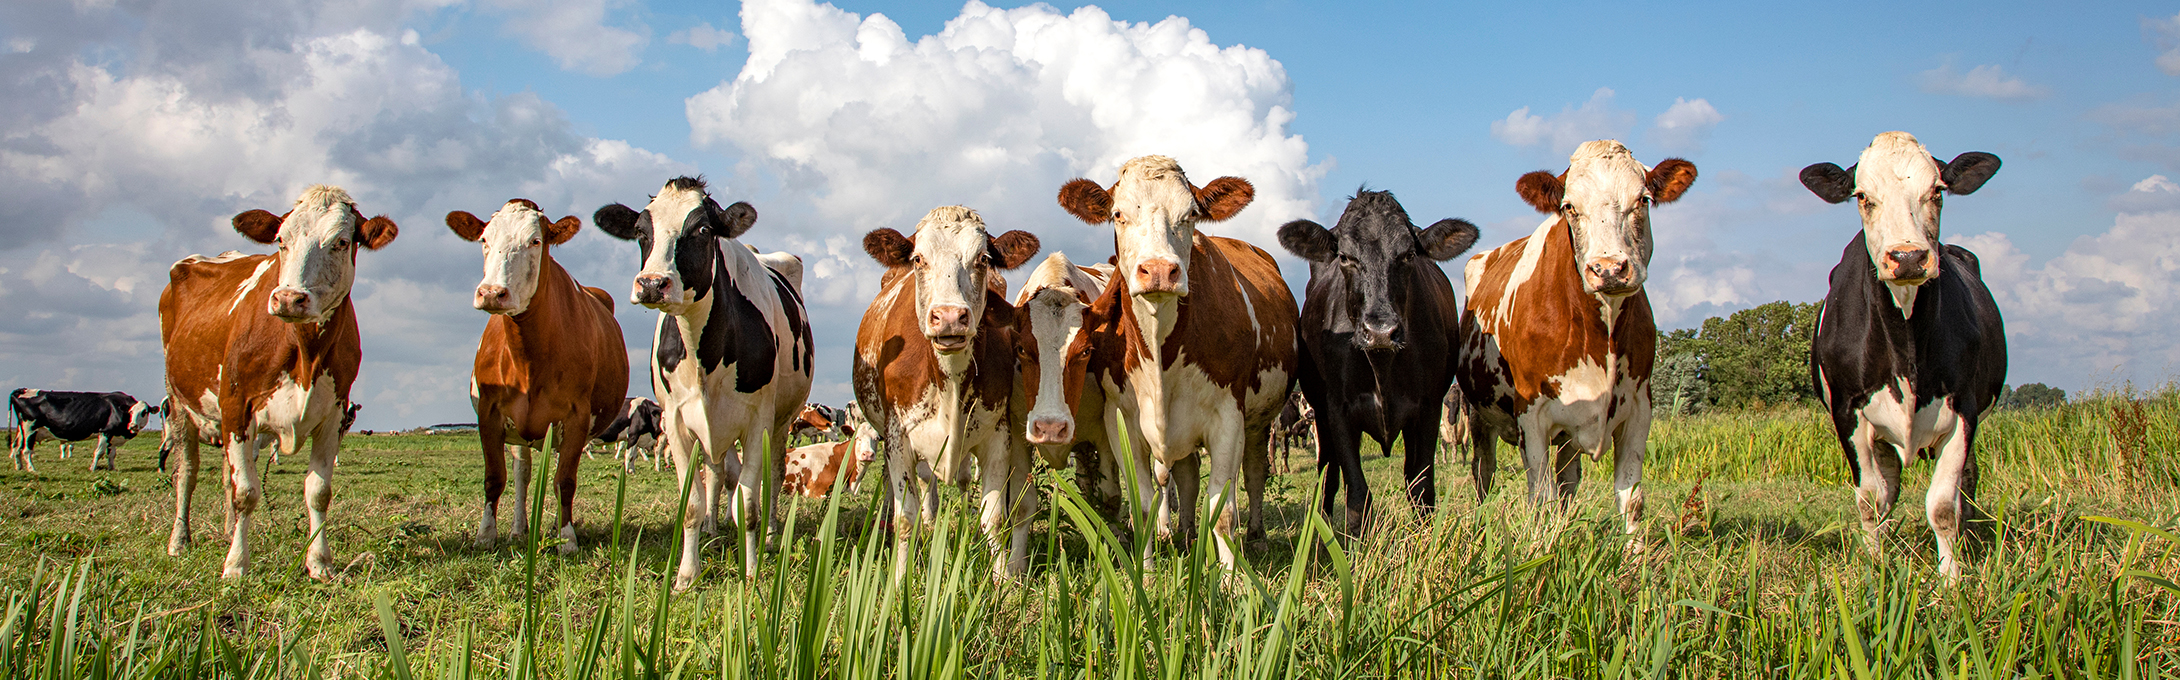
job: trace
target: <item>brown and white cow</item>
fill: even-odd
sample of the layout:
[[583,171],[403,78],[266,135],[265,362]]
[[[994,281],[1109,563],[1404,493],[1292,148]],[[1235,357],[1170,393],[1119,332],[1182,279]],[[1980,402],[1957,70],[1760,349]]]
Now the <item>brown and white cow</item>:
[[560,435],[553,479],[558,493],[560,550],[567,554],[576,551],[573,503],[584,445],[610,425],[624,404],[628,379],[627,357],[621,329],[613,313],[610,293],[581,285],[551,256],[550,247],[565,243],[581,229],[581,220],[573,215],[551,222],[533,201],[518,198],[508,201],[485,222],[465,210],[447,213],[446,224],[460,239],[483,244],[483,276],[474,293],[472,306],[491,315],[476,351],[471,389],[485,464],[485,505],[476,540],[487,548],[496,541],[499,501],[508,480],[505,446],[515,444],[515,509],[510,528],[514,536],[526,535],[533,451],[546,447],[548,429],[557,425]]
[[1646,168],[1619,142],[1600,139],[1579,146],[1564,173],[1530,172],[1517,181],[1517,191],[1535,210],[1552,215],[1532,234],[1470,259],[1464,269],[1467,304],[1462,316],[1463,358],[1457,369],[1458,385],[1470,405],[1474,479],[1480,499],[1488,494],[1496,468],[1495,439],[1502,439],[1522,449],[1531,499],[1539,503],[1570,498],[1580,478],[1580,454],[1601,459],[1609,446],[1616,452],[1614,486],[1626,532],[1636,533],[1643,508],[1641,470],[1651,413],[1650,379],[1657,335],[1644,287],[1652,248],[1650,213],[1653,204],[1677,201],[1697,177],[1695,165],[1677,157]]
[[278,246],[272,255],[244,255],[231,251],[215,257],[191,256],[173,265],[159,305],[168,392],[173,404],[166,426],[175,430],[184,457],[175,470],[176,514],[168,552],[178,556],[191,540],[189,517],[202,440],[223,446],[231,538],[222,576],[242,577],[251,557],[248,532],[262,493],[256,458],[262,435],[292,455],[307,438],[311,445],[304,495],[310,533],[303,566],[312,578],[329,579],[334,569],[326,531],[331,477],[342,436],[342,411],[361,364],[360,334],[350,294],[358,248],[378,250],[397,238],[397,225],[383,216],[365,219],[345,190],[316,184],[305,190],[286,215],[251,209],[232,218],[233,228],[254,242]]
[[1086,267],[1075,265],[1063,252],[1050,254],[1025,281],[1015,300],[1020,399],[1025,413],[1025,438],[1054,468],[1068,468],[1072,454],[1080,483],[1109,511],[1117,510],[1122,475],[1106,437],[1103,414],[1105,406],[1101,388],[1084,389],[1088,362],[1067,362],[1070,349],[1083,330],[1083,312],[1106,289],[1115,267],[1102,263]]
[[1166,480],[1175,481],[1182,521],[1194,527],[1199,479],[1198,447],[1210,458],[1211,506],[1222,508],[1213,526],[1222,565],[1234,564],[1230,542],[1236,510],[1231,494],[1238,478],[1250,496],[1249,534],[1261,535],[1261,498],[1271,429],[1296,376],[1298,307],[1270,254],[1242,241],[1198,233],[1196,223],[1229,219],[1253,201],[1253,187],[1241,178],[1221,177],[1200,188],[1190,183],[1176,161],[1159,155],[1127,161],[1109,189],[1087,179],[1070,180],[1058,193],[1061,206],[1088,224],[1114,223],[1117,272],[1103,294],[1085,311],[1085,331],[1076,343],[1088,347],[1104,341],[1115,351],[1102,374],[1094,377],[1106,397],[1108,438],[1118,441],[1122,415],[1137,463],[1135,490],[1142,507],[1150,507]]
[[823,498],[844,483],[849,494],[859,490],[860,473],[863,468],[876,460],[876,449],[868,436],[852,435],[848,438],[837,442],[822,442],[788,450],[783,484],[787,492],[811,498]]
[[1020,267],[1040,249],[1036,237],[1018,230],[991,237],[979,215],[967,207],[949,206],[932,209],[907,237],[888,227],[866,234],[863,249],[887,269],[879,293],[864,314],[857,334],[853,381],[865,417],[885,443],[886,469],[896,542],[905,542],[919,521],[927,527],[936,519],[938,483],[966,484],[972,459],[980,472],[980,523],[994,556],[994,577],[1023,574],[1027,566],[1028,522],[1039,505],[1029,478],[1029,452],[1015,430],[1012,397],[1015,366],[1014,308],[990,284],[1004,270]]

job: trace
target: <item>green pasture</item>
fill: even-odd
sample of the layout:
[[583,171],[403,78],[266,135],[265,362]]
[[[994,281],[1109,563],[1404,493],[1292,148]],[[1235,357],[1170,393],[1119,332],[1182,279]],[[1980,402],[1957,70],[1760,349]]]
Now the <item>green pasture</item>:
[[742,573],[735,540],[708,538],[698,588],[670,594],[678,501],[670,474],[642,467],[624,478],[607,458],[588,461],[580,474],[579,553],[560,556],[548,538],[475,548],[482,470],[474,435],[349,436],[336,474],[330,533],[341,575],[325,584],[301,576],[303,461],[289,459],[268,471],[249,576],[219,580],[221,499],[216,458],[208,454],[194,514],[197,544],[179,558],[164,554],[175,497],[167,476],[155,471],[156,436],[123,447],[118,471],[91,472],[41,446],[38,474],[0,470],[0,677],[366,678],[1512,677],[2180,678],[2180,389],[2097,394],[2055,409],[2003,411],[1984,421],[1981,514],[1957,585],[1935,578],[1935,548],[1921,511],[1929,464],[1911,465],[1883,558],[1865,552],[1843,458],[1816,410],[1712,411],[1655,423],[1646,470],[1647,513],[1641,550],[1631,550],[1610,512],[1609,467],[1591,464],[1579,497],[1565,512],[1528,505],[1517,455],[1503,445],[1496,493],[1479,505],[1462,451],[1439,454],[1439,512],[1420,520],[1400,493],[1398,457],[1366,456],[1382,522],[1364,537],[1338,537],[1312,512],[1318,477],[1306,450],[1270,484],[1269,539],[1249,546],[1243,568],[1224,574],[1203,539],[1188,548],[1154,540],[1151,564],[1133,558],[1148,535],[1109,528],[1073,489],[1070,472],[1039,470],[1047,508],[1033,530],[1034,566],[1021,581],[994,583],[967,496],[950,492],[948,520],[918,538],[898,572],[891,538],[874,530],[875,477],[861,495],[783,505],[791,527],[756,575]]

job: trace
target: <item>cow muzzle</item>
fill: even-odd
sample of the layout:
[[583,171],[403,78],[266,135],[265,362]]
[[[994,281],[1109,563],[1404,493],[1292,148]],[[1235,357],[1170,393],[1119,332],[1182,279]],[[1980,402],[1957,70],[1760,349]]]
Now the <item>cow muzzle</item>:
[[1591,292],[1611,296],[1621,296],[1631,294],[1641,287],[1642,282],[1637,275],[1638,268],[1625,258],[1598,258],[1585,265],[1583,272],[1584,284]]
[[1031,444],[1065,444],[1073,441],[1073,424],[1070,419],[1047,418],[1033,418],[1029,424],[1027,438]]
[[1398,350],[1402,345],[1395,337],[1399,326],[1392,324],[1378,324],[1366,323],[1354,334],[1354,341],[1358,348],[1370,352],[1388,352]]
[[1133,278],[1132,287],[1136,295],[1181,295],[1186,293],[1181,267],[1178,262],[1164,259],[1146,261],[1137,265]]
[[1930,250],[1919,246],[1909,245],[1896,245],[1887,248],[1883,256],[1882,278],[1887,281],[1905,285],[1917,285],[1933,277],[1937,272],[1936,262],[1930,255]]
[[952,353],[967,350],[974,334],[970,311],[966,306],[944,305],[932,307],[928,313],[925,325],[925,335],[940,353]]
[[303,320],[311,317],[311,295],[306,291],[290,288],[281,288],[273,291],[270,295],[268,312],[274,316],[290,322]]
[[638,275],[634,280],[633,303],[646,306],[655,306],[668,302],[668,294],[674,291],[671,278],[663,274],[647,273]]
[[500,313],[512,311],[514,307],[511,294],[507,286],[491,284],[478,285],[474,295],[473,305],[476,309],[493,313]]

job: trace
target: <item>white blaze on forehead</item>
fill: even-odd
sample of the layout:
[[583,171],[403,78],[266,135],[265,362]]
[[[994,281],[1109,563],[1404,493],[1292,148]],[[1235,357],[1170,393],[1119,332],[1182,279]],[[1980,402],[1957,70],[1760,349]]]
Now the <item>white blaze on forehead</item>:
[[1601,258],[1624,258],[1632,262],[1647,263],[1650,255],[1646,231],[1647,213],[1643,210],[1648,168],[1635,159],[1627,148],[1614,140],[1597,140],[1582,144],[1573,154],[1564,181],[1564,202],[1572,205],[1577,213],[1575,234],[1577,254],[1584,262]]
[[280,226],[279,234],[284,239],[306,238],[316,240],[329,240],[350,235],[356,226],[355,213],[352,199],[343,189],[325,185],[312,185],[299,197],[290,213]]
[[1110,193],[1113,211],[1123,216],[1115,224],[1120,270],[1124,275],[1135,271],[1135,266],[1149,260],[1170,260],[1181,266],[1184,282],[1196,215],[1196,198],[1183,170],[1175,160],[1164,156],[1146,156],[1131,160],[1121,167],[1118,180]]
[[276,291],[299,290],[309,294],[309,319],[323,321],[345,298],[353,281],[354,265],[351,252],[345,246],[351,246],[359,222],[350,196],[341,188],[324,185],[314,185],[305,190],[279,228],[280,273]]
[[675,288],[679,290],[679,276],[674,266],[677,242],[686,229],[689,214],[703,206],[705,197],[702,191],[695,189],[685,189],[667,185],[650,202],[645,209],[651,219],[652,227],[652,247],[640,273],[666,274],[677,284]]
[[984,283],[980,278],[982,260],[990,243],[986,227],[974,210],[959,206],[946,206],[931,210],[917,225],[913,235],[914,253],[922,258],[923,266],[917,275],[922,278],[919,282],[920,312],[928,312],[931,307],[939,305],[958,305],[972,309],[972,315],[981,311]]
[[499,285],[507,288],[514,305],[510,313],[518,314],[525,311],[537,288],[543,257],[543,246],[541,242],[545,235],[546,216],[523,202],[511,200],[493,214],[482,235],[484,257],[482,285]]
[[1855,187],[1860,194],[1876,202],[1875,212],[1865,211],[1863,217],[1873,255],[1888,246],[1905,243],[1933,249],[1939,232],[1935,198],[1941,179],[1937,164],[1926,148],[1910,134],[1903,132],[1887,132],[1876,137],[1861,155],[1856,166]]

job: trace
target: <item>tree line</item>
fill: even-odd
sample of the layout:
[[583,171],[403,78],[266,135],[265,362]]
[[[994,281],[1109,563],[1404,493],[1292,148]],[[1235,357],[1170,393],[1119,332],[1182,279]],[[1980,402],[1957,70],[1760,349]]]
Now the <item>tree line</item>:
[[[1815,403],[1808,355],[1822,304],[1777,301],[1706,320],[1698,328],[1660,331],[1652,386],[1654,410],[1666,414],[1685,414],[1717,409],[1757,409]],[[2007,386],[2000,395],[1997,408],[2048,408],[2065,403],[2065,390],[2035,382],[2017,387]]]

